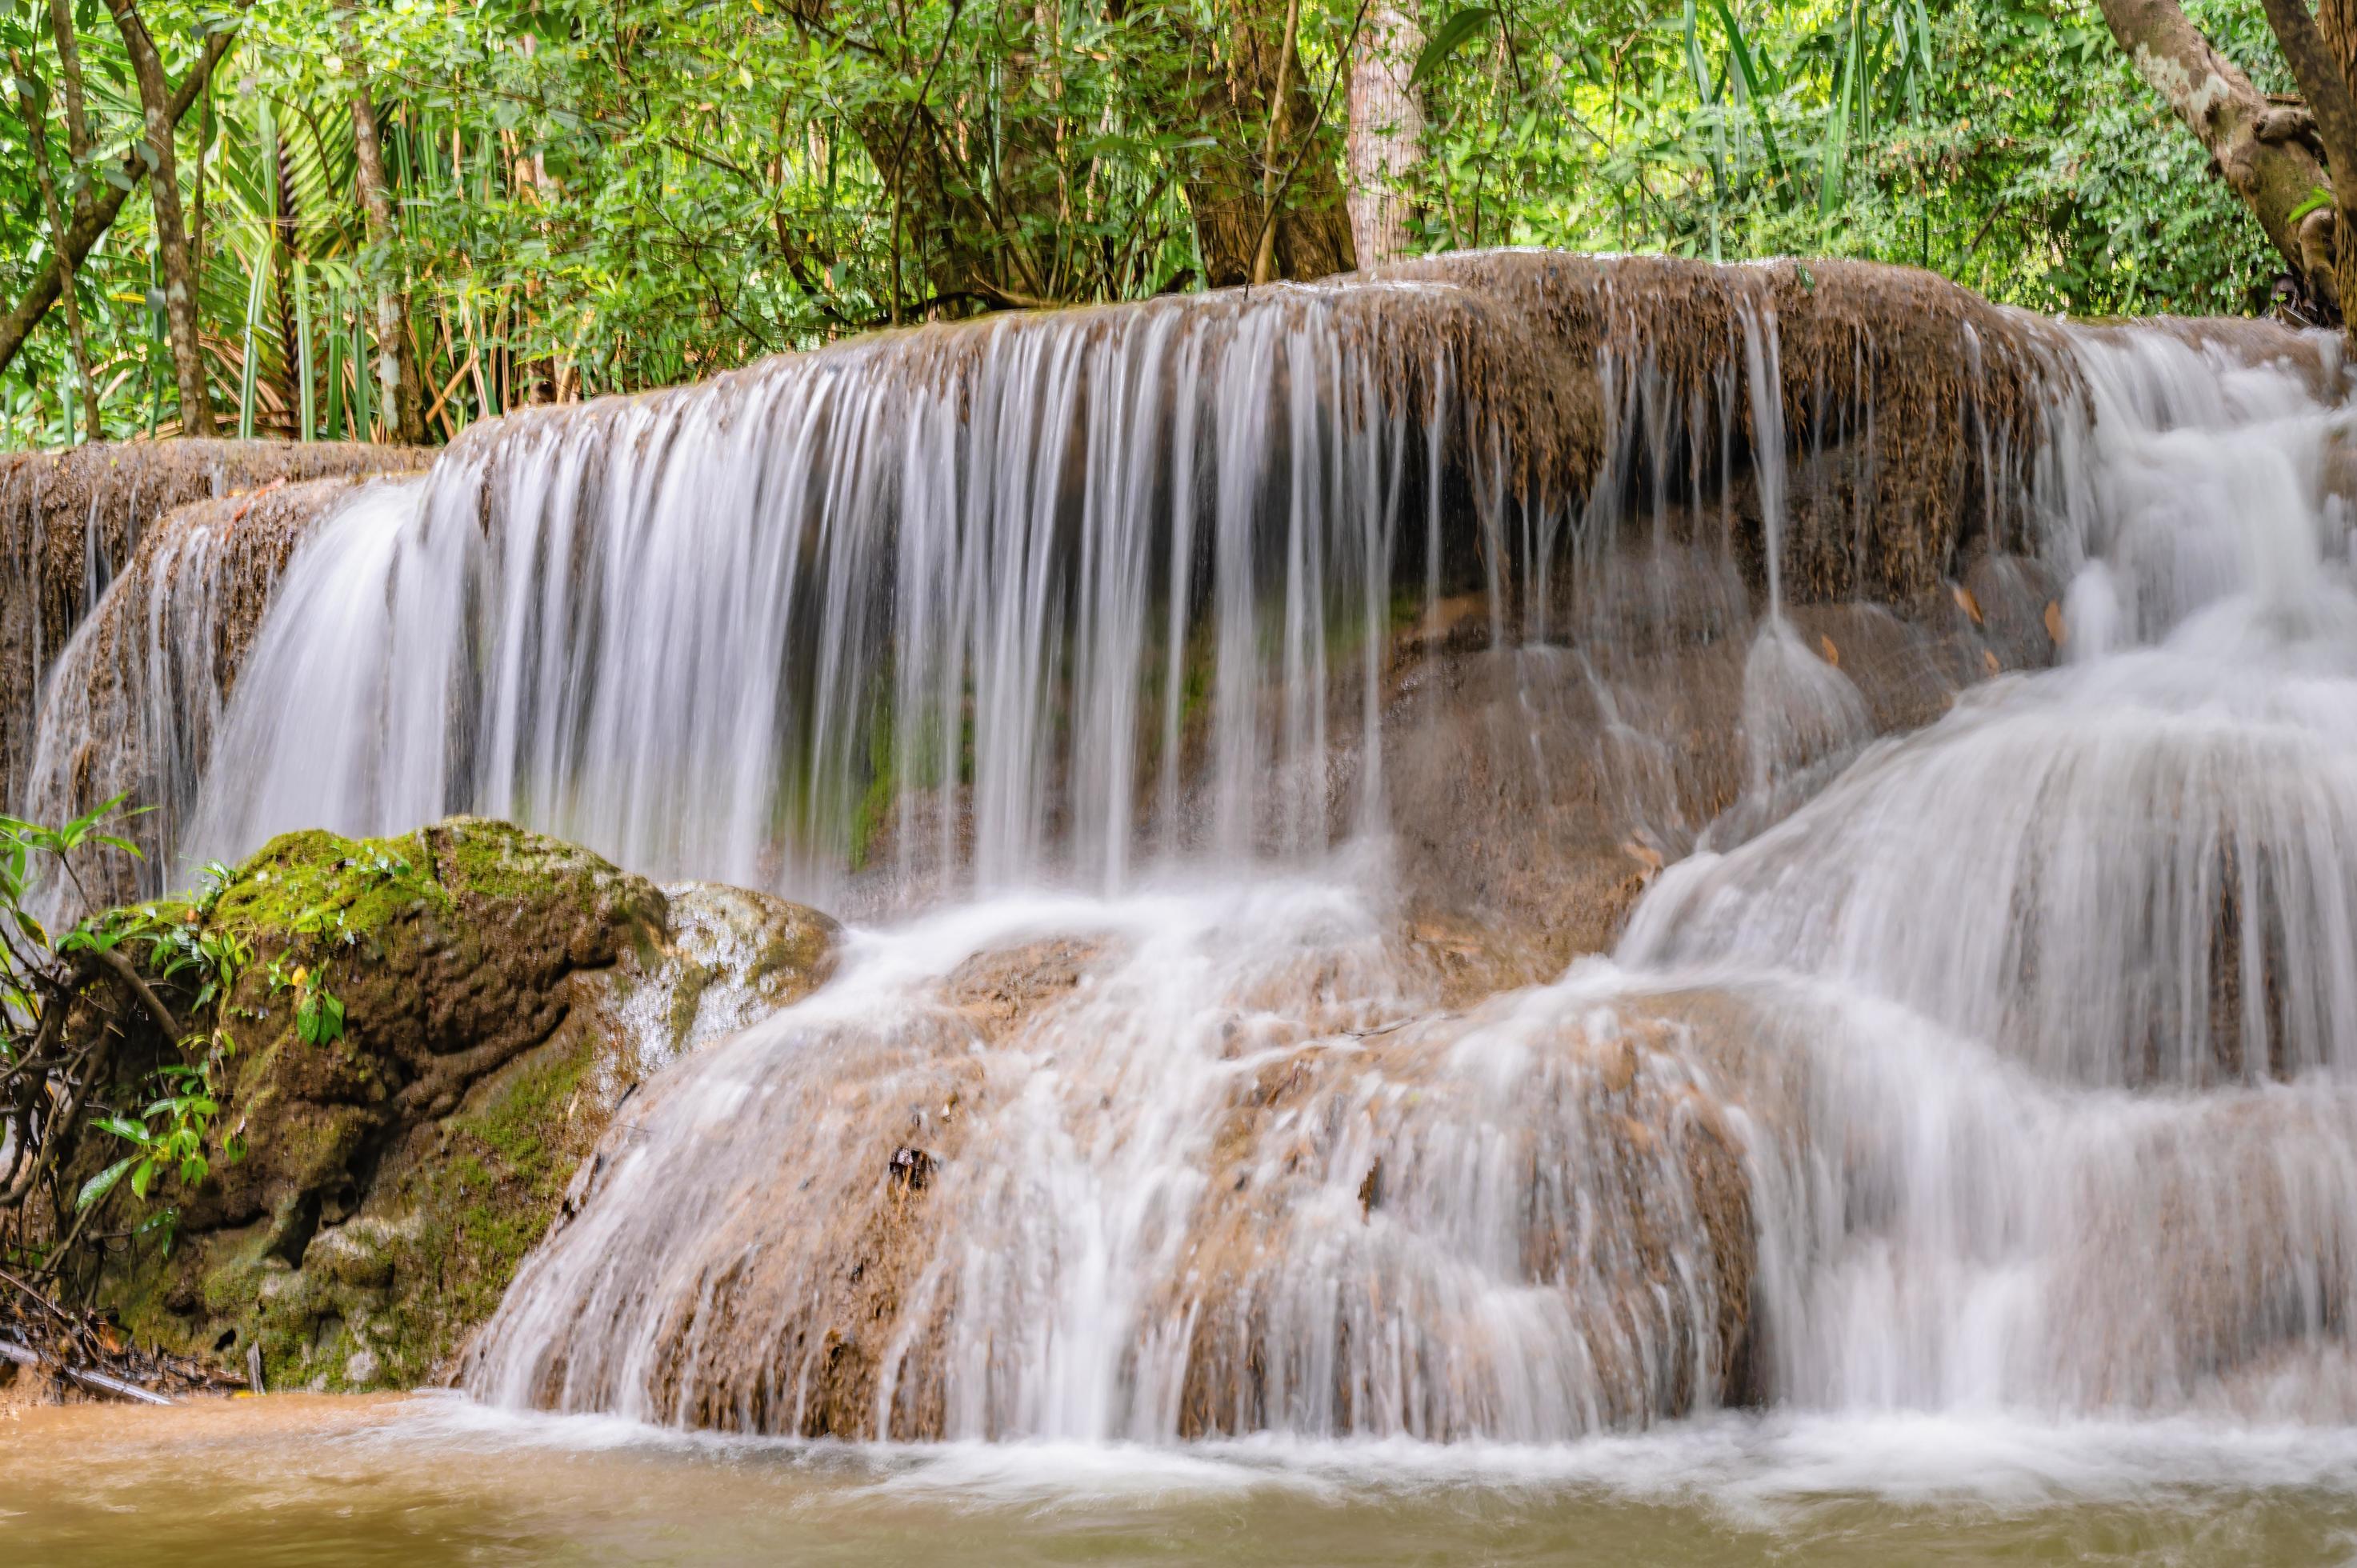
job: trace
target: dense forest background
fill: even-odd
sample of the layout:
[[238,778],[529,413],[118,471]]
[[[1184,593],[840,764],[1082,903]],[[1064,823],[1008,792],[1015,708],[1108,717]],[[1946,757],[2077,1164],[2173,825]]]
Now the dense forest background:
[[[2130,63],[2093,0],[0,0],[9,112],[0,136],[1,446],[187,431],[439,440],[516,404],[662,385],[888,323],[1318,274],[1397,254],[1510,243],[1725,258],[1813,252],[1921,263],[2007,302],[2083,314],[2264,309],[2282,261]],[[2183,13],[2267,95],[2290,84],[2259,5],[2190,0]],[[78,262],[57,308],[33,309],[61,249]]]

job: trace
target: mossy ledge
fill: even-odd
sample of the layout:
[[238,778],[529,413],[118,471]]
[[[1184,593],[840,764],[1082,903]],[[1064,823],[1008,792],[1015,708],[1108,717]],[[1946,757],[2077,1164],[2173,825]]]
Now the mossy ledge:
[[[216,1135],[245,1140],[242,1160],[217,1156],[195,1190],[167,1187],[152,1201],[179,1210],[172,1247],[134,1238],[108,1257],[97,1290],[135,1337],[242,1366],[257,1346],[269,1387],[352,1390],[416,1386],[438,1379],[560,1209],[576,1170],[633,1085],[683,1047],[808,993],[830,968],[836,928],[825,916],[759,894],[684,885],[672,895],[578,847],[502,822],[456,817],[395,838],[354,840],[315,830],[281,835],[237,867],[212,905],[166,901],[147,908],[243,939],[253,956],[232,991],[198,1021],[225,1025],[236,1039]],[[282,982],[298,964],[318,974],[345,1007],[342,1037],[317,1045],[298,1037],[295,990],[272,985],[274,961]],[[161,1041],[125,1054],[124,1103]],[[109,1200],[128,1230],[137,1200],[123,1190]],[[91,1135],[79,1162],[95,1166],[110,1152]]]

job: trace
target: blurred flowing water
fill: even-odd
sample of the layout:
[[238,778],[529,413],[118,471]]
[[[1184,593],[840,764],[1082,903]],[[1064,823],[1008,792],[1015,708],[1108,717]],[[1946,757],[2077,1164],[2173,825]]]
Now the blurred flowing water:
[[[1685,1540],[1693,1561],[1749,1561],[1778,1545],[1883,1559],[1926,1528],[2012,1550],[2294,1562],[2347,1550],[2357,1399],[2357,639],[2342,371],[2331,344],[2165,325],[2080,328],[1993,311],[1953,327],[1930,402],[1891,368],[1847,382],[1769,270],[1718,269],[1708,329],[1654,331],[1607,268],[1598,331],[1555,328],[1472,259],[1437,274],[902,334],[754,369],[693,390],[507,420],[462,440],[421,486],[376,489],[316,533],[292,564],[222,719],[183,842],[228,855],[294,824],[390,832],[458,807],[517,816],[649,871],[738,879],[861,915],[826,989],[675,1066],[630,1105],[460,1371],[485,1433],[530,1408],[783,1438],[940,1442],[941,1449],[738,1448],[689,1460],[645,1433],[568,1466],[588,1491],[713,1466],[846,1541],[944,1466],[1130,1465],[1153,1475],[1138,1516],[1213,1552],[1211,1517],[1295,1488],[1349,1514],[1353,1560],[1404,1558],[1435,1520],[1498,1520],[1504,1560],[1573,1540]],[[1540,818],[1439,822],[1479,806],[1408,789],[1419,700],[1488,682],[1545,800],[1575,693],[1584,774],[1650,882],[1612,955],[1492,969],[1406,887],[1407,842],[1471,831],[1535,862],[1560,848]],[[2001,607],[1961,585],[1973,562],[1990,582],[2046,581],[2045,668],[1933,672],[1942,650],[1877,610],[1836,644],[1824,605],[1875,597],[1995,639]],[[1128,1550],[998,1482],[908,1530],[977,1531],[974,1552]],[[1722,722],[1693,724],[1638,678],[1707,648],[1733,648]],[[1932,693],[1921,727],[1894,719],[1860,649],[1885,634]],[[1713,744],[1727,753],[1715,796],[1685,777]]]

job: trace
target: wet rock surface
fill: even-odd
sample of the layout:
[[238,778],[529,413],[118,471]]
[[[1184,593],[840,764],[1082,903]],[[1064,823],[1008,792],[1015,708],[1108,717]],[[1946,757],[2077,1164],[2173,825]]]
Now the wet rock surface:
[[[252,961],[219,1014],[236,1037],[220,1130],[244,1141],[243,1159],[214,1158],[210,1176],[178,1202],[177,1237],[167,1256],[143,1245],[122,1255],[103,1290],[135,1334],[242,1362],[253,1345],[273,1385],[344,1389],[412,1386],[434,1379],[496,1303],[518,1262],[556,1215],[578,1165],[647,1074],[722,1029],[806,993],[827,971],[834,928],[823,917],[762,896],[696,886],[666,893],[575,847],[496,822],[456,817],[395,839],[354,841],[317,832],[282,836],[236,868],[201,927],[246,943]],[[300,1037],[295,1018],[306,982],[341,1002],[341,1036],[315,1043]]]
[[0,455],[0,561],[7,568],[0,593],[0,803],[16,800],[31,761],[36,698],[42,679],[112,580],[129,567],[149,530],[171,510],[194,501],[236,496],[248,499],[263,489],[324,477],[409,471],[422,466],[423,455],[397,448],[354,444],[215,440],[175,440],[140,443],[97,443],[59,451]]

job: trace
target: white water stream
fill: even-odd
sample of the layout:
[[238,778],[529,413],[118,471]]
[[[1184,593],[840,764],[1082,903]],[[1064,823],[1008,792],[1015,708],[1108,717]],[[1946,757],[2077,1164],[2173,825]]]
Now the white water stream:
[[[1739,1398],[1818,1410],[2357,1418],[2345,1321],[2357,1289],[2357,615],[2344,507],[2322,484],[2346,422],[2287,371],[2235,369],[2157,334],[2079,345],[2098,414],[2048,548],[2070,570],[2062,669],[1990,682],[1924,732],[1875,746],[1807,803],[1744,843],[1674,865],[1638,909],[1616,959],[1462,1012],[1448,1008],[1392,930],[1379,837],[1308,879],[1179,884],[1104,900],[1000,898],[860,937],[833,989],[689,1065],[644,1113],[582,1216],[529,1266],[467,1374],[485,1398],[742,1429],[1146,1440],[1217,1431],[1548,1441]],[[1857,693],[1771,615],[1745,677],[1751,802],[1864,737]],[[1080,983],[998,1030],[959,1011],[961,963],[1050,937],[1079,944]],[[848,1258],[898,1273],[847,1414],[822,1349],[823,1273]],[[862,1221],[877,1132],[904,1104],[909,1142],[949,1149],[913,1236]],[[1739,1151],[1741,1208],[1710,1165],[1718,1149]],[[1730,1257],[1727,1228],[1749,1230],[1756,1256]]]
[[[460,807],[517,816],[651,872],[723,877],[892,912],[853,934],[839,977],[812,999],[682,1063],[626,1110],[572,1219],[532,1258],[463,1373],[483,1400],[774,1434],[1147,1441],[1256,1433],[1544,1443],[1746,1402],[1861,1419],[1882,1411],[2357,1421],[2357,626],[2337,366],[2270,365],[2156,328],[2055,332],[2084,386],[2055,392],[2040,453],[1994,454],[1956,482],[2005,489],[2059,595],[2060,667],[1988,681],[1921,732],[1878,743],[1863,689],[1785,614],[1783,415],[1774,311],[1745,309],[1684,466],[1726,472],[1727,413],[1749,397],[1769,601],[1745,629],[1737,798],[1637,906],[1619,950],[1545,983],[1468,998],[1394,887],[1385,665],[1396,628],[1471,588],[1497,641],[1548,630],[1548,573],[1594,564],[1596,510],[1514,498],[1471,343],[1495,328],[1476,295],[1399,287],[1448,329],[1386,349],[1383,289],[1291,291],[891,338],[578,415],[521,418],[453,450],[424,486],[373,490],[296,557],[223,720],[187,843],[231,855],[291,825],[390,832]],[[1539,649],[1524,666],[1611,686]]]

